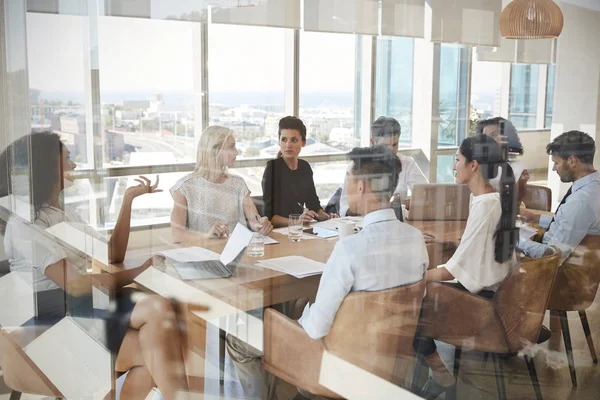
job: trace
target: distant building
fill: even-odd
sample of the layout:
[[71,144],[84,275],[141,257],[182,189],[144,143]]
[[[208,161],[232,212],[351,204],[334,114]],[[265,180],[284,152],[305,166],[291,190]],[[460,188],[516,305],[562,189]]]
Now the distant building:
[[108,159],[110,161],[122,161],[123,159],[125,148],[124,135],[118,132],[106,130],[104,137],[104,151],[105,159]]
[[41,121],[43,115],[44,122],[50,122],[55,110],[53,106],[46,105],[42,103],[36,104],[31,104],[31,121]]
[[86,120],[84,115],[65,115],[59,117],[59,126],[61,132],[77,134],[85,134],[86,130]]
[[151,107],[150,106],[150,100],[123,100],[122,102],[122,106],[124,107],[136,109],[142,109],[146,110]]
[[330,131],[329,136],[329,141],[333,142],[342,143],[349,143],[353,138],[354,137],[353,130],[349,128],[334,128]]
[[142,116],[142,112],[138,110],[116,110],[115,113],[115,118],[118,120],[138,120],[143,117]]
[[72,132],[58,131],[61,140],[67,147],[71,153],[72,159],[77,163],[87,163],[87,140],[85,132],[81,133]]

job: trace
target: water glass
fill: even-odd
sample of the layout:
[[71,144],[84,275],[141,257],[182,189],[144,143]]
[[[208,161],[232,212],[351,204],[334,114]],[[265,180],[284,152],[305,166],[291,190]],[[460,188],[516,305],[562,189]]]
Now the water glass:
[[288,239],[293,242],[299,242],[302,237],[303,223],[302,214],[292,214],[287,218],[289,219],[288,234]]
[[248,245],[247,250],[248,256],[253,257],[260,257],[264,256],[265,239],[264,235],[258,233],[254,233],[251,240]]

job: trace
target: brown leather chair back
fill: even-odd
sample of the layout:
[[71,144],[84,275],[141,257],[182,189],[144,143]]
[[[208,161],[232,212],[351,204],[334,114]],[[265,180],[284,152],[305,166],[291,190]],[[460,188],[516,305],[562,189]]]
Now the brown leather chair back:
[[348,295],[344,300],[337,314],[329,334],[324,339],[325,348],[332,353],[349,362],[388,381],[392,381],[398,355],[414,355],[412,345],[417,325],[426,282],[423,280],[410,285],[374,292],[355,292]]
[[545,211],[551,211],[552,195],[551,189],[545,186],[527,185],[525,195],[523,201],[528,209],[531,209]]
[[550,300],[548,308],[551,310],[564,311],[577,311],[587,309],[594,301],[600,281],[600,235],[587,235],[565,261],[559,269],[555,285]]
[[[55,386],[23,350],[19,344],[4,330],[0,328],[0,365],[5,383],[12,390],[24,393],[60,398],[64,397],[61,393]],[[28,328],[19,328],[22,329],[30,329]]]
[[561,256],[558,249],[555,254],[537,259],[528,259],[513,269],[501,285],[494,296],[493,301],[503,329],[507,346],[511,352],[518,351],[523,348],[523,341],[536,342],[558,269],[558,264]]

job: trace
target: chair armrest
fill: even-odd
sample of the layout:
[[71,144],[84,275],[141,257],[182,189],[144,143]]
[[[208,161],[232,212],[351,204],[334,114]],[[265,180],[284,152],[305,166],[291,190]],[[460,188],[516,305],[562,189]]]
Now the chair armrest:
[[289,383],[315,394],[327,393],[331,397],[338,397],[334,394],[318,384],[324,346],[321,339],[316,340],[309,337],[300,324],[273,309],[267,309],[264,314],[264,352],[263,363],[266,370]]
[[482,348],[484,351],[501,352],[507,351],[506,341],[503,329],[496,314],[493,302],[487,299],[449,285],[437,282],[430,282],[427,286],[427,294],[423,302],[423,308],[420,326],[421,334],[444,342],[462,347],[464,339],[473,343],[474,349]]

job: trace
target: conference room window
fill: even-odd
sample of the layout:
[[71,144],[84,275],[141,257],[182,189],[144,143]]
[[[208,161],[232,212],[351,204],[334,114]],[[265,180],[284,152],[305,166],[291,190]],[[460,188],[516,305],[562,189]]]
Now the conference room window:
[[274,158],[278,151],[278,122],[285,114],[284,94],[285,86],[285,29],[218,24],[208,24],[209,125],[221,125],[232,129],[235,133],[240,158],[256,157]]
[[550,129],[552,124],[553,114],[553,108],[555,77],[555,65],[548,65],[547,79],[546,90],[546,104],[545,109],[544,128]]
[[413,82],[414,38],[403,38],[377,37],[377,47],[375,101],[375,112],[374,119],[380,116],[392,117],[398,120],[402,128],[399,145],[409,147],[412,143],[412,120]]
[[458,45],[440,44],[440,51],[439,107],[438,146],[457,146],[461,143],[465,136],[467,128],[467,111],[469,102],[467,97],[468,87],[469,53],[468,46],[462,45]]
[[357,136],[357,129],[355,104],[356,44],[357,40],[355,35],[308,32],[301,32],[300,47],[299,117],[303,120],[307,128],[307,144],[302,151],[302,155],[310,155],[328,153],[339,153],[346,152],[359,144],[360,140]]
[[474,132],[477,121],[499,116],[501,112],[503,63],[478,61],[473,57],[471,73],[470,120],[469,132]]
[[195,117],[201,96],[194,92],[194,80],[200,76],[195,70],[199,63],[195,61],[194,54],[200,44],[198,25],[190,22],[155,20],[119,17],[101,16],[98,20],[98,33],[100,80],[100,99],[102,106],[102,128],[104,145],[103,162],[105,167],[185,163],[195,161],[194,137],[196,130]]
[[453,155],[441,155],[437,156],[437,168],[436,183],[454,183],[454,164],[456,155],[452,154]]
[[513,123],[517,129],[536,129],[536,123],[539,79],[539,65],[517,64],[512,64],[511,75],[509,110],[509,118]]
[[69,15],[57,15],[37,13],[26,13],[27,39],[27,56],[28,68],[31,128],[33,132],[53,131],[59,134],[71,153],[72,160],[77,164],[78,168],[92,168],[93,162],[87,138],[92,134],[88,129],[85,101],[86,97],[85,75],[86,71],[84,63],[85,40],[82,34],[86,21],[84,17]]

